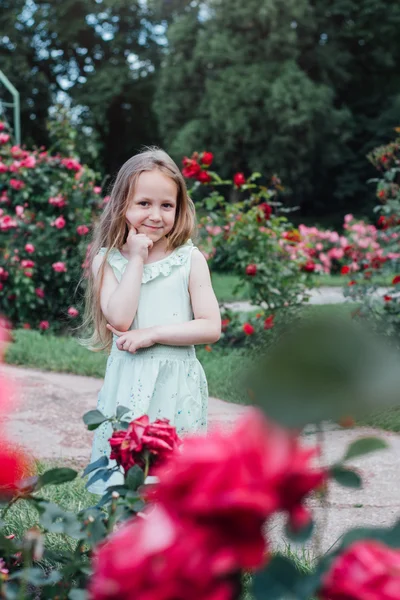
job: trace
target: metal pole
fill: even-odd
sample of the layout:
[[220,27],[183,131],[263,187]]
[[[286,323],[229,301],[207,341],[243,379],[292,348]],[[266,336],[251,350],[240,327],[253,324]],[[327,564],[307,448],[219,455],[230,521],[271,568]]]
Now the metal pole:
[[7,89],[11,93],[13,97],[13,103],[9,105],[12,106],[14,114],[14,135],[17,146],[21,144],[21,137],[20,114],[20,100],[19,93],[13,85],[0,69],[0,81]]

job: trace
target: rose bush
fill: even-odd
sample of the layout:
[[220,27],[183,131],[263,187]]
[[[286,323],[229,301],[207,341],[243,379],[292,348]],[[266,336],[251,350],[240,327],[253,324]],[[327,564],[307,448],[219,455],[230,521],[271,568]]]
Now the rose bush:
[[[380,176],[370,182],[376,183],[376,194],[378,201],[375,211],[378,216],[376,239],[379,248],[375,253],[365,256],[359,263],[359,269],[354,273],[349,273],[349,279],[344,291],[345,295],[359,304],[359,309],[353,314],[356,318],[368,320],[378,329],[385,334],[394,338],[399,346],[400,340],[400,188],[400,138],[393,143],[377,148],[369,155],[369,159],[379,172]],[[392,282],[391,287],[382,291],[380,284],[383,275]]]
[[[8,317],[14,325],[34,328],[55,330],[64,328],[79,315],[79,308],[69,312],[80,277],[87,247],[87,237],[94,217],[98,214],[103,201],[100,196],[101,189],[95,185],[96,174],[73,157],[51,156],[43,149],[29,151],[17,146],[11,146],[9,135],[3,134],[0,145],[0,311]],[[45,322],[47,326],[39,326]]]
[[[275,176],[266,185],[260,173],[254,173],[248,178],[241,172],[234,174],[232,180],[222,180],[210,167],[211,163],[205,164],[201,159],[207,152],[193,154],[191,158],[183,158],[183,174],[190,180],[195,180],[191,192],[194,196],[201,191],[203,196],[197,200],[208,214],[199,221],[200,246],[207,259],[217,268],[223,262],[225,268],[238,275],[242,284],[246,283],[251,303],[266,313],[266,318],[270,318],[270,325],[260,327],[242,320],[233,331],[232,318],[219,344],[241,344],[245,339],[249,343],[261,338],[252,334],[271,330],[275,314],[284,313],[288,318],[295,314],[297,310],[308,298],[306,286],[308,279],[307,271],[304,267],[304,256],[291,257],[287,247],[281,243],[285,235],[294,229],[288,218],[287,211],[279,200],[279,194],[283,189],[279,178]],[[222,192],[233,189],[237,201],[231,204]],[[204,197],[206,187],[211,191]],[[207,180],[202,174],[207,173]]]

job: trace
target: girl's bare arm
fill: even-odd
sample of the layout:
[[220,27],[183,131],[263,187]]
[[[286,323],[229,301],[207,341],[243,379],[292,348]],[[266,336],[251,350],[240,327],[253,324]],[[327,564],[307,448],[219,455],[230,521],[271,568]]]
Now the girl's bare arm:
[[[108,322],[121,331],[127,331],[131,325],[135,317],[137,311],[139,300],[143,269],[143,259],[139,256],[135,256],[129,260],[120,282],[118,282],[109,264],[105,263],[104,275],[100,295],[101,309]],[[95,278],[98,277],[100,266],[105,257],[97,255],[93,261],[92,269]]]
[[201,252],[194,250],[192,254],[192,262],[189,283],[189,290],[194,316],[194,320],[180,324],[174,325],[157,326],[152,328],[154,343],[170,345],[185,345],[213,343],[219,340],[221,333],[221,320],[218,302],[212,287],[209,269],[205,258]]

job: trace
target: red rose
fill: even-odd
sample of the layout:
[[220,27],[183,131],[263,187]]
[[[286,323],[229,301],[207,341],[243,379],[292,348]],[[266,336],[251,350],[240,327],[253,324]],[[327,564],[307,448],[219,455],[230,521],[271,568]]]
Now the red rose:
[[314,272],[316,267],[316,265],[313,260],[309,260],[302,266],[302,270],[306,272]]
[[348,286],[352,286],[356,285],[356,281],[354,280],[353,280],[349,282],[348,285]]
[[399,284],[400,282],[400,275],[397,275],[393,278],[392,283],[394,285]]
[[39,323],[39,329],[44,331],[49,329],[50,326],[48,321],[44,320]]
[[341,274],[344,275],[348,275],[346,274],[350,273],[350,267],[348,265],[344,265],[341,269]]
[[251,324],[247,323],[246,322],[243,326],[243,330],[245,334],[249,336],[254,334],[255,333],[255,329],[254,328]]
[[187,158],[188,157],[184,157],[183,162],[184,167],[182,171],[183,176],[190,179],[191,178],[197,178],[201,170],[201,168],[199,164],[198,164],[196,160]]
[[221,326],[223,332],[225,332],[227,329],[230,322],[230,319],[223,319],[221,323],[222,328]]
[[377,227],[382,230],[384,230],[388,228],[388,222],[385,216],[382,215],[378,218],[377,223]]
[[291,231],[284,232],[283,237],[289,241],[290,242],[297,243],[301,242],[301,238],[300,233],[296,230],[289,230]]
[[386,302],[390,302],[392,300],[392,296],[388,295],[384,295],[386,296],[383,296],[384,301]]
[[144,470],[146,463],[145,453],[150,454],[150,474],[168,459],[177,448],[180,442],[175,429],[166,419],[159,419],[150,424],[148,415],[144,415],[132,421],[126,431],[115,431],[110,439],[111,453],[110,458],[115,460],[124,470],[126,474],[130,468],[137,464]]
[[266,520],[275,512],[281,510],[288,511],[291,517],[301,513],[304,496],[326,479],[324,471],[311,468],[310,461],[315,449],[301,449],[298,437],[291,433],[267,422],[262,413],[255,409],[249,409],[246,415],[238,420],[233,430],[213,430],[206,436],[185,437],[182,452],[176,453],[158,473],[159,483],[148,492],[149,498],[160,503],[173,515],[178,515],[184,522],[199,523],[206,530],[210,531],[221,544],[226,546],[226,554],[240,569],[253,569],[262,565],[266,556],[266,542],[263,529]]
[[201,170],[197,177],[197,180],[202,183],[208,183],[212,181],[212,179],[210,175],[207,171],[203,170]]
[[238,172],[234,175],[233,180],[235,186],[239,187],[239,188],[246,183],[246,179],[243,173],[242,172]]
[[381,190],[377,193],[379,194],[377,194],[380,199],[384,199],[386,195],[385,191],[383,190]]
[[249,264],[246,268],[246,274],[249,276],[255,276],[257,272],[257,265],[255,264]]
[[177,600],[232,600],[235,594],[232,564],[226,560],[225,552],[213,544],[213,536],[209,536],[202,528],[187,524],[183,526],[179,520],[171,518],[162,507],[156,507],[142,517],[137,517],[123,525],[119,531],[112,535],[97,550],[94,556],[92,580],[89,585],[89,595],[91,600],[169,600],[173,598]]
[[331,569],[325,577],[318,597],[322,600],[367,600],[398,600],[400,596],[400,550],[391,548],[378,541],[370,540],[362,540],[352,544],[335,560]]
[[206,166],[210,166],[212,164],[214,156],[213,157],[213,153],[205,151],[205,152],[202,153],[200,160],[202,164]]
[[273,328],[274,326],[274,315],[271,315],[267,317],[264,322],[264,330],[268,330]]
[[262,213],[257,216],[257,220],[259,223],[263,221],[263,219],[265,220],[269,220],[272,213],[272,208],[269,204],[265,203],[263,203],[258,206],[258,208],[261,212]]
[[[2,441],[0,443],[0,462],[1,466],[0,473],[0,499],[9,499],[14,495],[18,488],[18,484],[22,479],[28,475],[30,464],[26,456],[22,453],[20,449],[13,448]],[[3,385],[3,380],[0,384]]]

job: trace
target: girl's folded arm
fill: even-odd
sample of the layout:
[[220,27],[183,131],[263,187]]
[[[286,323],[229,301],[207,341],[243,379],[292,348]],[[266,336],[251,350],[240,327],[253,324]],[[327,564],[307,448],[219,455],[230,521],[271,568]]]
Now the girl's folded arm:
[[[105,263],[103,280],[101,285],[100,298],[101,309],[108,322],[121,331],[127,331],[135,318],[138,306],[143,269],[143,262],[139,257],[129,260],[119,284],[109,264]],[[95,279],[99,276],[100,268],[104,257],[97,255],[93,261],[92,268]]]
[[167,345],[185,345],[215,343],[219,340],[221,333],[221,320],[218,302],[212,287],[209,269],[205,258],[200,251],[194,250],[192,254],[192,260],[190,277],[189,282],[189,290],[194,317],[194,320],[176,325],[157,326],[153,328],[152,335],[154,342]]

